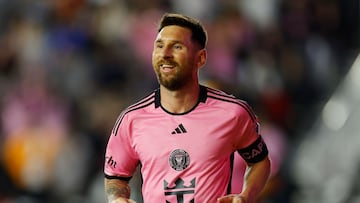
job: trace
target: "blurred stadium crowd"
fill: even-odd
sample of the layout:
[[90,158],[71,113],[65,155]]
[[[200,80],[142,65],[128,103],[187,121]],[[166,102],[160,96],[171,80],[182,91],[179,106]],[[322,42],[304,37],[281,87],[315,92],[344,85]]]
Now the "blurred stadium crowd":
[[208,62],[201,72],[202,82],[220,88],[249,102],[262,121],[263,134],[269,142],[274,163],[272,178],[263,195],[263,202],[289,203],[298,186],[289,173],[293,151],[302,137],[312,126],[315,116],[347,72],[359,49],[359,1],[351,0],[164,0],[0,0],[0,203],[82,203],[94,203],[105,202],[103,194],[103,158],[105,145],[114,121],[122,109],[157,87],[157,82],[151,66],[151,53],[158,19],[165,12],[180,12],[199,18],[205,25],[209,33]]

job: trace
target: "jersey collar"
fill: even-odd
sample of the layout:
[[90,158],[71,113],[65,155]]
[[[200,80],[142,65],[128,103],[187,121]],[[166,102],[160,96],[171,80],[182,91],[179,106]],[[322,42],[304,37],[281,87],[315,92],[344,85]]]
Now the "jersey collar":
[[[199,98],[198,103],[205,103],[207,98],[207,88],[205,86],[201,85],[200,86]],[[159,88],[155,90],[155,108],[157,108],[161,106],[160,99],[160,88]]]

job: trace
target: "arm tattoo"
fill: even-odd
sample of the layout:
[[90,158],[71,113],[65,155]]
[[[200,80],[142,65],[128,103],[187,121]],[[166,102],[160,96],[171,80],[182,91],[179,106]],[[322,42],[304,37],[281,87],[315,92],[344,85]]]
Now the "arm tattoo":
[[107,197],[109,201],[114,200],[119,197],[128,198],[130,198],[130,188],[127,181],[120,180],[116,179],[105,179],[105,190]]

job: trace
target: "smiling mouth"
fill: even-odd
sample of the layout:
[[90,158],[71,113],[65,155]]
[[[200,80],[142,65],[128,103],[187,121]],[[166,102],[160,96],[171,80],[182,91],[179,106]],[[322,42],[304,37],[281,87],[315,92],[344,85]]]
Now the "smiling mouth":
[[165,69],[167,68],[170,69],[174,68],[174,65],[168,64],[163,64],[159,66],[162,68]]
[[175,65],[169,64],[161,64],[160,67],[163,72],[170,72],[174,70],[175,69]]

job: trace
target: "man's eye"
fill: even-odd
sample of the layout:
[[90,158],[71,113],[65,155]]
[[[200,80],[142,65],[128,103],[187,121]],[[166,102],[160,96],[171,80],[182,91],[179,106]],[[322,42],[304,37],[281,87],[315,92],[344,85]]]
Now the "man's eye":
[[181,49],[183,47],[180,45],[174,45],[174,48],[177,49]]

